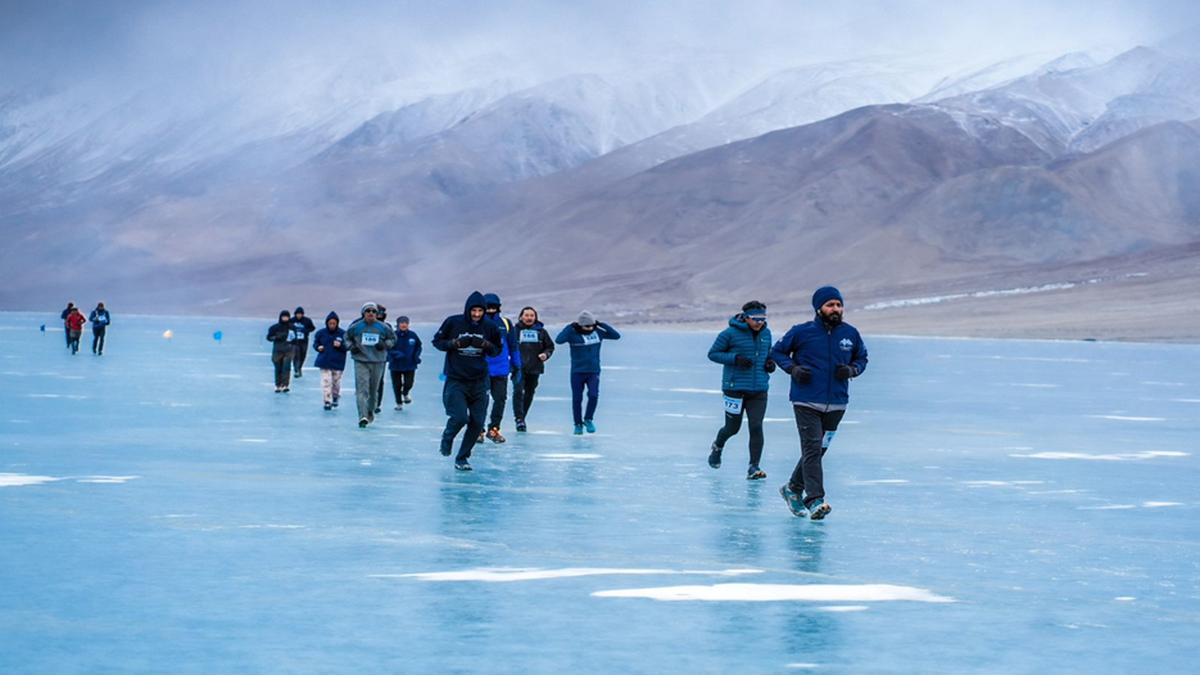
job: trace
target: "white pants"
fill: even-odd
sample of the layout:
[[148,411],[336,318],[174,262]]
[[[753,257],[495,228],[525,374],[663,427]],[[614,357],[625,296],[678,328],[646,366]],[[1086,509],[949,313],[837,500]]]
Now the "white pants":
[[340,399],[341,379],[342,381],[343,371],[327,369],[321,369],[321,381],[323,394],[325,403],[332,403],[334,399]]

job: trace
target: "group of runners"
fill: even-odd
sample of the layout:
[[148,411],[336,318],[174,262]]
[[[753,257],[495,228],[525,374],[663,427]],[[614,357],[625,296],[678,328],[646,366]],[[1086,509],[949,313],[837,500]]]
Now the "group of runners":
[[[707,358],[723,366],[722,385],[726,418],[709,449],[708,466],[720,469],[726,444],[746,421],[749,431],[747,480],[762,480],[763,427],[771,374],[780,369],[789,376],[789,392],[801,445],[801,456],[780,494],[796,516],[822,520],[832,509],[825,499],[822,463],[849,403],[849,381],[864,373],[869,353],[858,331],[844,320],[844,303],[839,289],[825,285],[812,294],[813,319],[792,327],[773,343],[764,302],[747,301],[713,342]],[[500,297],[475,291],[467,299],[462,313],[446,317],[431,341],[444,355],[442,399],[448,419],[439,444],[442,456],[454,455],[454,467],[461,471],[473,470],[469,462],[474,446],[481,441],[506,442],[500,431],[511,381],[516,431],[523,432],[545,362],[553,356],[556,344],[570,345],[573,434],[594,433],[599,387],[601,345],[604,341],[621,339],[620,333],[585,310],[551,340],[534,307],[523,307],[515,322],[502,315]],[[266,336],[273,342],[277,392],[289,391],[289,373],[300,377],[310,333],[322,379],[324,410],[338,407],[342,374],[349,354],[355,367],[355,393],[360,427],[368,427],[382,410],[385,369],[391,371],[397,411],[411,403],[410,393],[421,354],[422,340],[409,328],[409,317],[398,317],[394,328],[386,322],[386,308],[368,301],[348,328],[342,330],[338,314],[330,312],[323,327],[317,331],[299,307],[292,314],[284,310]],[[453,447],[456,437],[465,428],[456,454]]]
[[73,355],[78,353],[84,325],[90,323],[93,336],[92,345],[92,353],[96,355],[103,355],[107,326],[111,324],[111,316],[104,303],[99,301],[86,319],[74,302],[68,302],[66,307],[61,311],[61,318],[63,322],[66,345]]

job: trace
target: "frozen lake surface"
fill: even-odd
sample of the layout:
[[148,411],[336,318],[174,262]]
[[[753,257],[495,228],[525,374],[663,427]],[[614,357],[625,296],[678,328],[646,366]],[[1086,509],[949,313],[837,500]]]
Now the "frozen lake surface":
[[[823,672],[1185,672],[1200,658],[1200,346],[867,338],[872,364],[852,388],[851,408],[825,463],[830,518],[818,524],[792,517],[777,493],[799,454],[784,377],[776,374],[766,427],[765,482],[744,480],[746,431],[729,442],[721,470],[706,467],[707,450],[721,421],[720,368],[704,357],[714,335],[627,331],[622,341],[606,344],[597,435],[571,436],[566,352],[551,360],[523,436],[504,421],[509,443],[477,447],[472,474],[458,474],[436,448],[444,417],[440,399],[441,354],[428,347],[409,409],[394,413],[390,400],[376,425],[356,428],[350,374],[340,411],[322,412],[318,372],[309,366],[288,395],[274,395],[264,321],[116,317],[104,357],[66,352],[53,315],[6,314],[0,322],[0,672],[779,672],[793,669]],[[415,326],[428,345],[432,326]]]

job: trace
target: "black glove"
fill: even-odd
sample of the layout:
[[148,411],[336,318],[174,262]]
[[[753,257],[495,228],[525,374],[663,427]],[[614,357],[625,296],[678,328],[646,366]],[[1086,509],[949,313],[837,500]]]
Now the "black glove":
[[739,354],[735,356],[734,363],[735,367],[742,369],[750,369],[753,365],[753,361],[751,358],[744,355]]
[[374,345],[376,350],[383,351],[384,351],[388,348],[386,346],[383,342],[379,342]]
[[806,367],[797,365],[793,367],[790,373],[791,376],[794,381],[799,384],[807,384],[811,382],[812,378],[812,372]]
[[353,355],[363,355],[363,350],[357,345],[352,346],[350,350]]
[[844,381],[852,378],[856,374],[854,368],[848,365],[837,365],[835,372],[836,379]]
[[472,337],[470,340],[470,346],[481,349],[485,349],[490,344],[482,337]]
[[471,338],[464,336],[460,336],[454,340],[453,344],[455,348],[459,349],[463,349],[471,345]]
[[766,373],[770,374],[775,372],[777,366],[775,362],[771,359],[767,359],[764,364],[764,369]]

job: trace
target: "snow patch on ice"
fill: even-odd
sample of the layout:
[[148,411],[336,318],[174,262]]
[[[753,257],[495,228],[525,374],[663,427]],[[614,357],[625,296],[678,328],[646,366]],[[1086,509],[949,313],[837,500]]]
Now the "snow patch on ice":
[[[559,431],[549,430],[536,430],[534,431],[526,432],[532,435],[563,435],[563,433]],[[538,400],[541,400],[540,396]]]
[[0,473],[0,487],[9,487],[31,485],[36,485],[61,480],[60,478],[48,476],[9,473]]
[[1059,388],[1063,385],[1058,384],[1042,383],[1007,383],[1007,386],[1015,387],[1028,388],[1048,389]]
[[[1075,282],[1061,282],[1028,287],[988,290],[892,300],[867,304],[862,309],[867,311],[901,307],[908,307],[935,304],[967,298],[979,298],[1002,297],[1072,289],[1080,285]],[[1097,283],[1099,279],[1093,279],[1083,283]]]
[[1179,502],[1159,501],[1147,501],[1142,503],[1142,508],[1159,508],[1177,506],[1183,506],[1184,504]]
[[93,476],[87,476],[77,479],[77,482],[82,483],[111,484],[122,484],[135,479],[141,478],[141,476],[117,476],[95,475]]
[[656,413],[655,417],[679,418],[690,419],[716,419],[716,416],[706,415],[689,414],[677,413]]
[[1099,510],[1103,511],[1110,510],[1125,510],[1136,509],[1138,505],[1130,504],[1109,504],[1111,505],[1095,506],[1088,506],[1078,507],[1079,510]]
[[684,387],[664,388],[651,387],[650,390],[660,392],[690,393],[701,394],[715,394],[719,395],[723,393],[721,390],[717,389],[695,388]]
[[869,606],[863,605],[842,605],[838,606],[824,606],[816,608],[820,611],[831,612],[852,612],[865,611],[869,609]]
[[892,485],[907,484],[910,482],[905,479],[873,479],[871,480],[851,481],[850,485]]
[[1098,419],[1104,419],[1120,421],[1145,422],[1159,422],[1166,421],[1166,418],[1156,417],[1135,416],[1115,415],[1087,415],[1087,417]]
[[240,529],[283,529],[287,530],[298,529],[304,529],[305,526],[301,525],[287,524],[275,524],[269,523],[267,524],[259,524],[241,525],[237,527]]
[[238,438],[238,442],[247,443],[268,443],[270,439],[248,437]]
[[1000,480],[969,480],[962,483],[970,487],[1005,487],[1012,486],[1039,485],[1044,483],[1044,481],[1034,480],[1016,480],[1012,481]]
[[508,582],[596,576],[639,575],[692,575],[715,576],[739,576],[763,573],[758,569],[740,568],[720,570],[680,570],[645,568],[565,568],[555,569],[533,568],[478,568],[458,571],[393,574],[374,574],[369,576],[375,578],[413,578],[418,580],[435,582],[458,581]]
[[1124,602],[1131,602],[1136,600],[1136,597],[1132,596],[1118,596],[1114,598],[1115,601]]
[[27,397],[32,398],[58,399],[60,398],[72,400],[83,400],[89,397],[84,395],[70,394],[34,393],[36,394],[27,394]]
[[1186,457],[1188,453],[1176,451],[1140,451],[1131,453],[1108,453],[1098,454],[1074,452],[1044,452],[1024,454],[1010,454],[1010,457],[1057,460],[1119,461],[1140,461],[1164,457]]
[[600,591],[591,594],[595,597],[622,598],[643,598],[664,601],[733,601],[752,602],[785,601],[840,602],[912,601],[934,603],[947,603],[956,602],[955,598],[938,595],[926,589],[886,584],[812,584],[808,585],[780,584],[729,583],[704,586],[694,585]]
[[603,455],[591,453],[543,453],[538,455],[539,458],[549,461],[565,462],[576,461],[584,461],[600,459]]
[[785,668],[791,669],[795,669],[808,670],[820,668],[822,664],[812,663],[799,662],[793,663],[786,664]]

